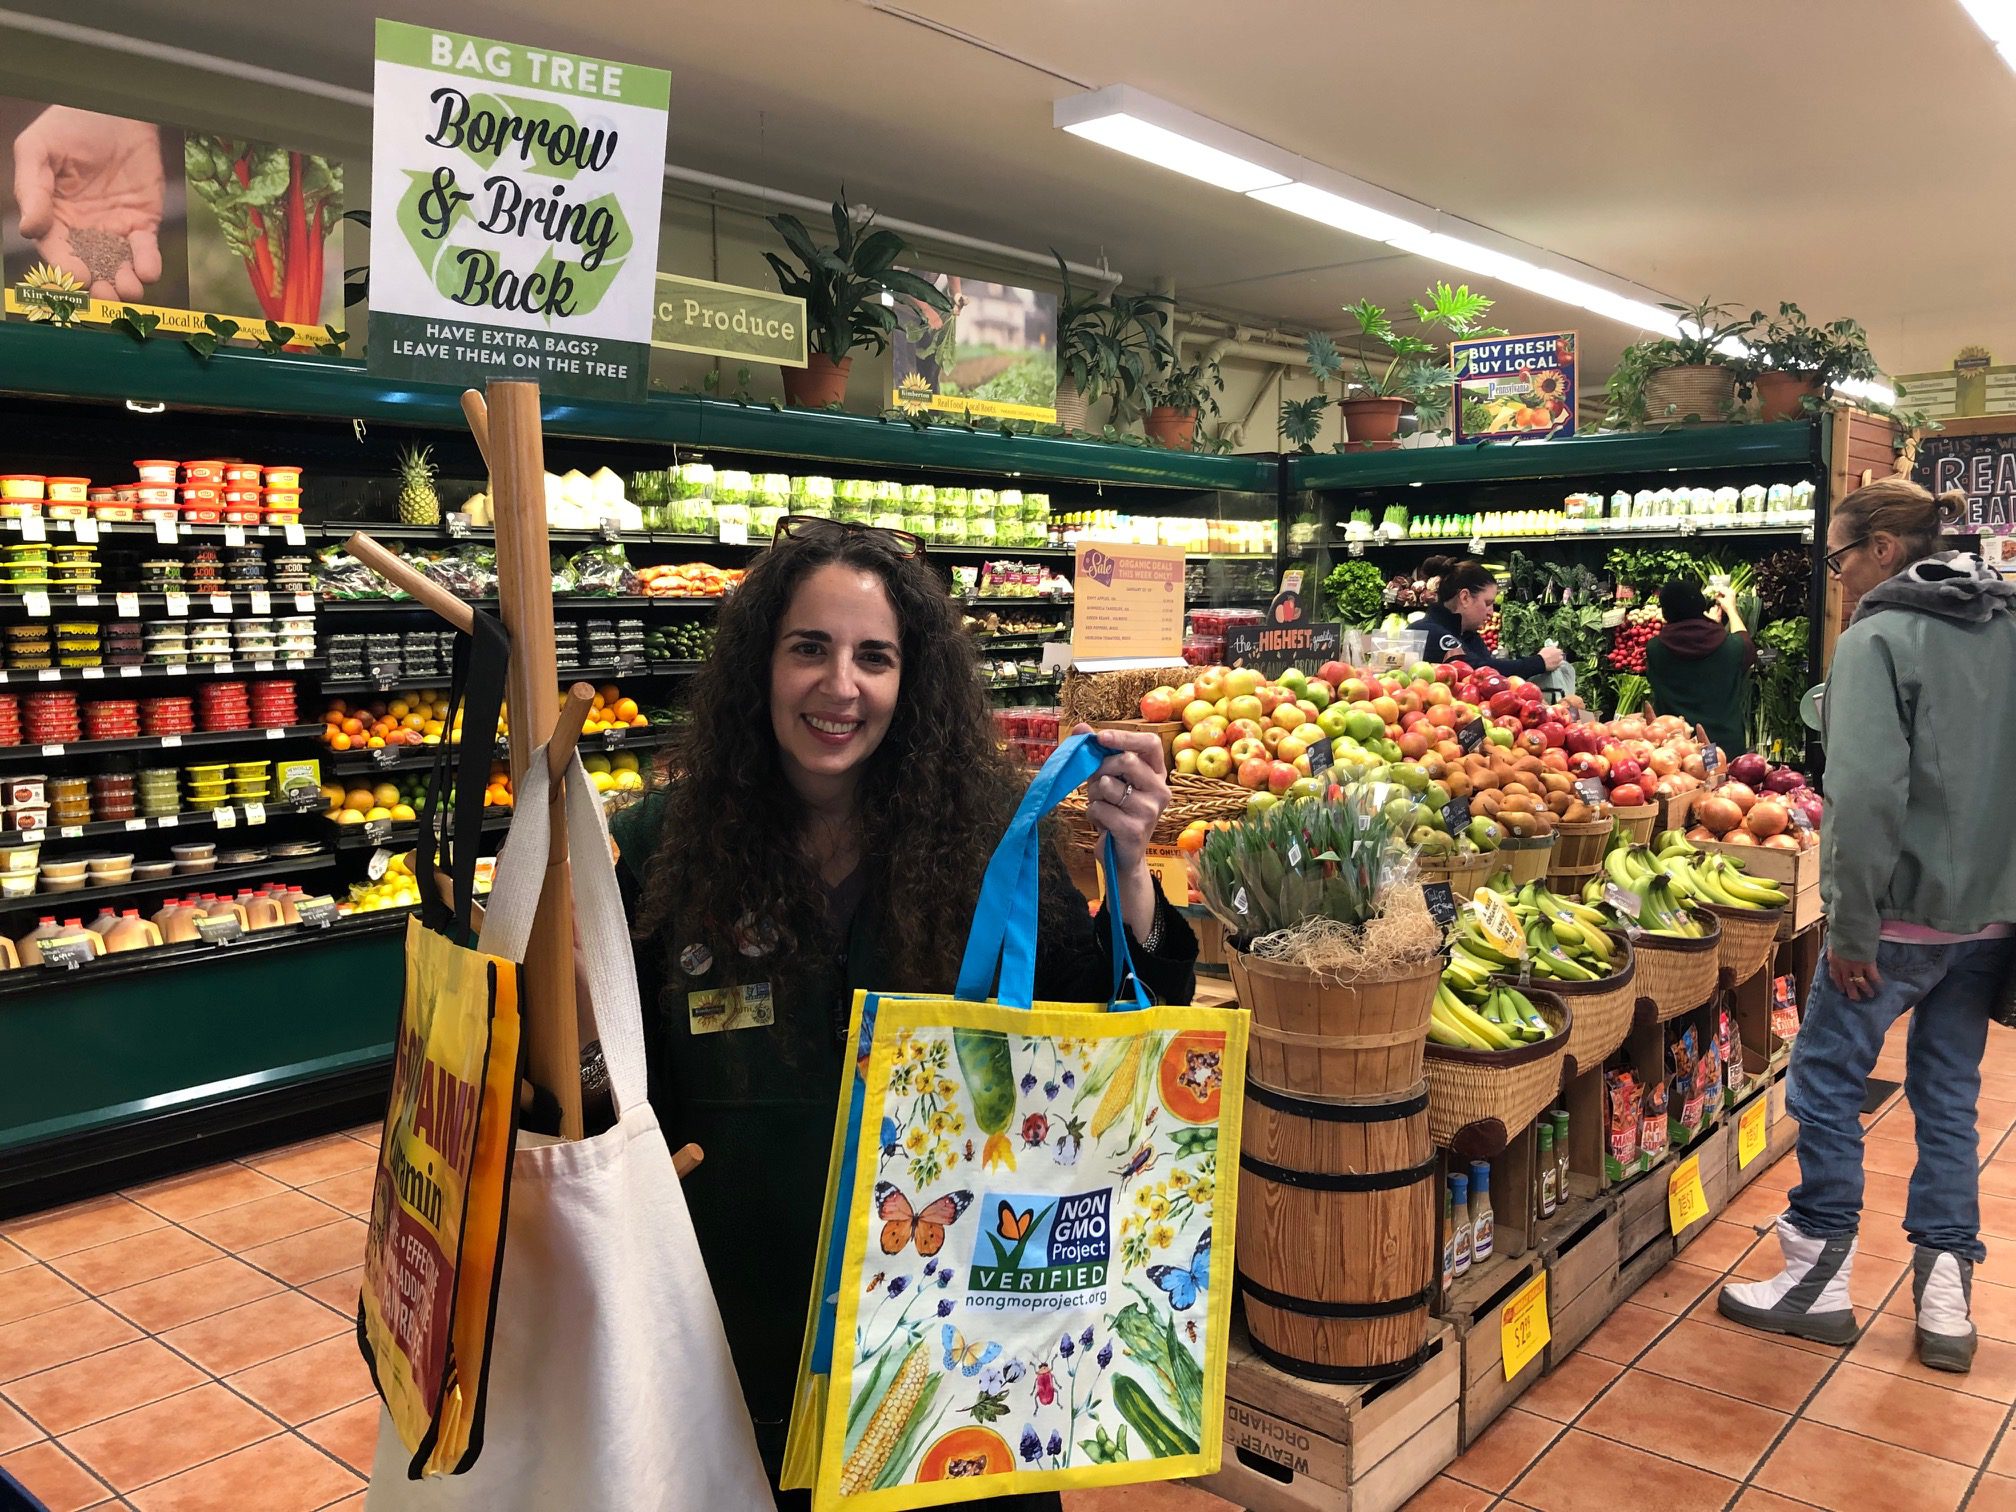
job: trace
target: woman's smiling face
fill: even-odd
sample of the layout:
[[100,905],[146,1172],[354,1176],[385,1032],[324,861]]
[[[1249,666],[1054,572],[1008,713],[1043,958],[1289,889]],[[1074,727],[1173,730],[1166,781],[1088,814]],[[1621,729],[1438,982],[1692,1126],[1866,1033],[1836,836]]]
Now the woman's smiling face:
[[781,621],[772,652],[770,691],[771,720],[786,775],[807,801],[827,800],[846,793],[888,732],[901,686],[901,629],[881,578],[875,572],[833,562],[809,573],[795,591]]

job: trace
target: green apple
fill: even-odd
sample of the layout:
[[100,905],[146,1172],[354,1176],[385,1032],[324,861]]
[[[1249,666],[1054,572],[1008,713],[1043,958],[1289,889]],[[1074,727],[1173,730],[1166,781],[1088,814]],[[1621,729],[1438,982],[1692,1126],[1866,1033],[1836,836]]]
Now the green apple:
[[1491,744],[1510,749],[1516,744],[1512,732],[1501,727],[1494,725],[1486,730],[1486,738]]
[[1366,703],[1351,706],[1347,714],[1346,732],[1353,738],[1361,742],[1369,742],[1383,736],[1386,729],[1386,723]]
[[1278,686],[1291,691],[1297,698],[1301,697],[1308,681],[1306,675],[1298,668],[1290,666],[1275,680]]
[[1408,681],[1426,681],[1431,682],[1435,681],[1436,670],[1433,664],[1422,661],[1414,664],[1408,675]]
[[1332,703],[1322,708],[1317,717],[1317,724],[1324,734],[1334,739],[1348,736],[1349,713],[1343,706]]
[[1308,680],[1301,696],[1314,705],[1319,712],[1329,706],[1333,702],[1334,694],[1330,684],[1319,678]]
[[1259,814],[1272,807],[1281,800],[1274,794],[1264,788],[1251,793],[1246,804],[1246,812],[1250,815]]
[[1225,779],[1231,770],[1232,758],[1224,748],[1214,746],[1197,753],[1196,773],[1203,777],[1221,780]]
[[1325,779],[1313,777],[1300,777],[1290,786],[1284,796],[1290,799],[1321,798],[1328,784]]

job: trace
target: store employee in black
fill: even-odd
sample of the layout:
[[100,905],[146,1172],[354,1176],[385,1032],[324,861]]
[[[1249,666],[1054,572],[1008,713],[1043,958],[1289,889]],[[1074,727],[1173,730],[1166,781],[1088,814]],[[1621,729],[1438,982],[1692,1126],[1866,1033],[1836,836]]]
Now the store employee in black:
[[1441,556],[1424,561],[1418,576],[1433,583],[1436,601],[1419,622],[1428,634],[1424,658],[1431,662],[1464,661],[1474,668],[1490,667],[1505,675],[1531,679],[1560,665],[1565,653],[1550,644],[1535,655],[1523,657],[1498,657],[1489,652],[1477,631],[1490,619],[1499,590],[1497,579],[1480,563],[1472,559]]

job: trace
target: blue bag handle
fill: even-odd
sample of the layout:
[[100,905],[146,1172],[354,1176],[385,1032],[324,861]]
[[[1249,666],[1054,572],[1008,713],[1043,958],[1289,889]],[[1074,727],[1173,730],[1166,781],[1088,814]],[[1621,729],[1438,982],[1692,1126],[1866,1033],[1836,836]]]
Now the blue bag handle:
[[[1087,734],[1070,737],[1060,744],[1031,783],[989,863],[978,898],[955,994],[961,999],[978,1002],[994,995],[1003,1006],[1027,1009],[1033,1003],[1042,839],[1039,822],[1067,795],[1091,777],[1111,751]],[[1133,1007],[1149,1007],[1149,999],[1135,972],[1118,894],[1116,854],[1110,834],[1103,842],[1104,906],[1114,970],[1108,1004],[1119,1008],[1121,983],[1133,977]]]

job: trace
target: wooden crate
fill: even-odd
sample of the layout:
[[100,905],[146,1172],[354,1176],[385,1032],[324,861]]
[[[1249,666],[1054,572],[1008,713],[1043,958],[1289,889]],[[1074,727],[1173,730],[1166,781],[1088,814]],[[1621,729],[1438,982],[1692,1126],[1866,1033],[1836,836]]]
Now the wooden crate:
[[1605,1162],[1607,1135],[1606,1101],[1603,1069],[1600,1064],[1564,1081],[1561,1104],[1570,1114],[1569,1156],[1571,1177],[1588,1182],[1595,1191],[1607,1190],[1610,1185]]
[[[1771,1092],[1775,1078],[1768,1074],[1747,1089],[1743,1098],[1727,1116],[1728,1134],[1727,1154],[1728,1190],[1732,1199],[1754,1181],[1772,1163],[1771,1140],[1773,1129]],[[1746,1168],[1740,1164],[1740,1131],[1742,1120],[1758,1107],[1763,1108],[1766,1121],[1766,1138],[1765,1145]]]
[[1430,1325],[1423,1363],[1402,1379],[1362,1386],[1314,1382],[1280,1372],[1253,1355],[1237,1323],[1229,1356],[1223,1462],[1219,1472],[1193,1483],[1251,1512],[1395,1512],[1456,1457],[1459,1443],[1461,1349],[1453,1329],[1440,1323]]
[[[1531,1247],[1537,1204],[1537,1143],[1535,1127],[1530,1126],[1510,1140],[1505,1150],[1490,1160],[1492,1201],[1494,1217],[1493,1255],[1480,1270],[1519,1257]],[[1467,1173],[1471,1162],[1441,1149],[1436,1211],[1438,1255],[1447,1237],[1443,1224],[1442,1199],[1450,1174]],[[1467,1273],[1460,1285],[1475,1290],[1473,1276]]]
[[1707,1213],[1675,1238],[1676,1252],[1682,1252],[1709,1229],[1714,1220],[1727,1207],[1731,1196],[1730,1169],[1732,1163],[1733,1129],[1725,1119],[1682,1154],[1681,1160],[1698,1157],[1702,1189],[1707,1201]]
[[1620,1219],[1619,1254],[1625,1259],[1639,1255],[1645,1248],[1663,1238],[1671,1255],[1671,1240],[1667,1201],[1668,1181],[1675,1159],[1670,1155],[1658,1165],[1614,1191]]
[[1462,1446],[1467,1449],[1493,1420],[1544,1372],[1544,1350],[1538,1353],[1510,1382],[1504,1378],[1500,1312],[1504,1305],[1545,1268],[1538,1251],[1530,1251],[1516,1258],[1496,1257],[1486,1266],[1475,1269],[1453,1288],[1442,1312],[1462,1342]]
[[1788,940],[1820,923],[1825,918],[1817,874],[1810,882],[1802,886],[1794,893],[1790,904],[1780,921],[1778,938],[1782,941]]
[[[1820,874],[1820,849],[1816,844],[1798,852],[1754,845],[1742,846],[1710,841],[1693,842],[1704,852],[1724,854],[1741,865],[1747,874],[1778,883],[1785,892],[1797,894],[1817,885]],[[1680,818],[1670,827],[1683,829],[1693,824],[1692,808],[1701,798],[1712,794],[1703,789],[1681,795],[1673,804]]]
[[1549,1275],[1550,1341],[1546,1352],[1545,1369],[1550,1372],[1599,1326],[1617,1304],[1616,1285],[1620,1262],[1621,1213],[1615,1201],[1604,1194],[1587,1201],[1564,1230],[1543,1229],[1542,1258]]

